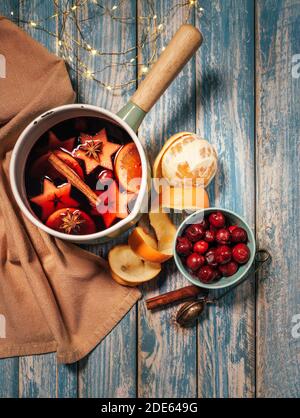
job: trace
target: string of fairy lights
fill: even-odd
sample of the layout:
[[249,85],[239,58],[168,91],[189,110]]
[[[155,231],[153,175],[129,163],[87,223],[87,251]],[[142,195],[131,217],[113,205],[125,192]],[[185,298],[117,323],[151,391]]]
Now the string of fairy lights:
[[[107,2],[99,0],[84,0],[68,1],[52,0],[54,13],[46,17],[33,19],[29,21],[18,19],[18,23],[33,30],[42,31],[50,37],[55,38],[57,46],[57,54],[64,59],[75,74],[95,82],[108,90],[120,90],[134,84],[147,73],[165,47],[161,46],[160,37],[166,32],[172,21],[180,11],[184,17],[182,23],[189,22],[195,11],[200,17],[205,13],[198,0],[176,0],[162,16],[155,11],[155,0],[144,0],[145,7],[142,9],[150,11],[145,15],[124,17],[121,9],[129,6],[128,0],[120,0],[109,8]],[[91,24],[101,17],[105,17],[122,25],[135,24],[138,20],[139,39],[137,43],[126,49],[118,51],[99,50],[86,35]],[[137,71],[133,71],[136,76],[115,84],[106,82],[105,74],[111,73],[112,69],[137,67]],[[59,23],[59,31],[50,31],[49,25],[53,19]],[[144,62],[140,62],[140,58],[146,55],[149,56]],[[10,19],[14,20],[14,14],[12,10]],[[27,0],[20,0],[24,7]],[[147,47],[147,54],[143,53]],[[85,13],[88,7],[89,13]]]

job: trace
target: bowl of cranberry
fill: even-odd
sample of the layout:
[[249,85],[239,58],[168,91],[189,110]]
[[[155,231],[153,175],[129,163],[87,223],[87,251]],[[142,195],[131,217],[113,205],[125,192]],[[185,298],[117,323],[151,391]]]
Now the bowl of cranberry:
[[256,248],[254,236],[252,231],[244,219],[232,211],[218,208],[208,208],[196,212],[186,218],[178,228],[174,245],[174,258],[177,266],[181,273],[192,283],[199,286],[210,289],[219,289],[231,286],[242,280],[250,269],[255,257]]

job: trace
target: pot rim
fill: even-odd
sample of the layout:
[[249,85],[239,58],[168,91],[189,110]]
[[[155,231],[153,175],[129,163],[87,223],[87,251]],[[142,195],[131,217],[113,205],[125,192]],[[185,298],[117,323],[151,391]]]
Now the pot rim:
[[[174,260],[178,269],[183,276],[193,284],[203,288],[216,290],[230,287],[243,280],[244,277],[248,274],[250,269],[253,264],[255,258],[256,250],[256,243],[254,235],[252,230],[244,218],[239,215],[233,211],[228,209],[217,207],[210,207],[201,209],[194,212],[186,218],[183,221],[179,226],[176,232],[175,238],[173,244],[173,248]],[[179,256],[176,251],[176,244],[178,236],[180,236],[190,220],[195,217],[202,213],[211,212],[213,211],[219,211],[229,215],[237,220],[241,221],[240,222],[246,230],[248,235],[248,247],[250,247],[251,253],[250,257],[247,263],[240,266],[240,269],[244,267],[243,271],[237,271],[234,276],[228,277],[223,278],[219,281],[215,283],[208,284],[200,282],[197,278],[193,277],[183,265],[181,261]],[[223,279],[225,279],[223,283],[221,283]]]
[[[71,104],[55,107],[40,115],[27,125],[18,138],[13,150],[11,158],[9,171],[10,175],[10,183],[14,197],[18,205],[26,217],[35,225],[52,236],[68,241],[81,243],[89,241],[94,241],[114,233],[126,225],[134,221],[140,211],[147,188],[147,159],[145,151],[141,143],[133,129],[123,120],[118,116],[111,112],[101,107],[80,103],[78,104]],[[65,234],[48,227],[39,220],[28,208],[24,202],[19,191],[20,186],[17,181],[15,173],[17,169],[16,164],[20,152],[25,141],[28,141],[28,137],[35,128],[35,126],[41,119],[51,115],[62,112],[70,109],[87,109],[99,113],[112,119],[118,123],[122,128],[126,130],[137,147],[141,159],[142,169],[142,178],[139,193],[134,207],[132,211],[126,218],[122,219],[116,224],[102,231],[91,234],[83,235]]]

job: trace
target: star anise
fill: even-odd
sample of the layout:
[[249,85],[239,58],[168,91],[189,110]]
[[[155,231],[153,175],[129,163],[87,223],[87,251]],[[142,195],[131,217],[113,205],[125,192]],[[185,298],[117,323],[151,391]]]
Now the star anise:
[[69,234],[73,232],[78,232],[80,229],[80,225],[84,223],[86,221],[85,220],[81,218],[81,215],[79,210],[75,210],[74,212],[70,212],[67,208],[66,212],[61,215],[62,221],[63,222],[61,226],[60,227],[65,233]]
[[92,139],[93,140],[88,140],[80,147],[83,151],[84,150],[86,156],[92,158],[93,158],[97,161],[100,162],[99,155],[102,154],[103,150],[103,143],[102,141],[98,141],[96,142]]

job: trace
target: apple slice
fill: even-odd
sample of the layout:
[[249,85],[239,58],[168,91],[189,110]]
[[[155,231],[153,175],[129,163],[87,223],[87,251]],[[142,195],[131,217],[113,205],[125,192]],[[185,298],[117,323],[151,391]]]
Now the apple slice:
[[[31,167],[30,171],[30,175],[34,178],[41,178],[47,176],[53,179],[60,178],[62,177],[60,173],[50,164],[48,160],[52,152],[48,152],[35,160]],[[77,173],[80,178],[84,179],[84,174],[82,169],[79,163],[72,155],[65,151],[61,149],[54,151],[54,154],[63,161]]]
[[71,184],[64,184],[60,186],[56,187],[53,182],[46,178],[43,182],[43,193],[30,199],[30,201],[38,205],[41,209],[41,219],[44,221],[54,212],[59,209],[71,207],[78,207],[80,203],[71,197]]
[[176,228],[169,217],[167,213],[161,211],[156,213],[149,211],[149,217],[150,223],[154,230],[156,234],[158,242],[158,250],[163,253],[172,256],[173,254],[173,245],[176,233]]
[[112,274],[113,279],[120,283],[121,282],[117,280],[121,280],[122,284],[126,283],[126,285],[132,286],[139,285],[152,279],[160,273],[161,269],[161,265],[157,263],[151,263],[143,260],[135,254],[132,250],[129,245],[118,245],[111,249],[108,255],[108,260],[109,264]]
[[83,235],[91,234],[96,232],[96,227],[94,222],[90,216],[85,212],[76,208],[67,208],[63,209],[59,209],[50,216],[46,222],[47,226],[60,232],[68,234]]
[[73,153],[75,157],[80,159],[84,161],[86,169],[86,172],[88,175],[98,167],[101,166],[109,170],[113,170],[112,155],[118,151],[121,146],[118,144],[113,143],[108,141],[105,129],[104,129],[92,137],[86,134],[82,134],[81,139],[81,144]]

